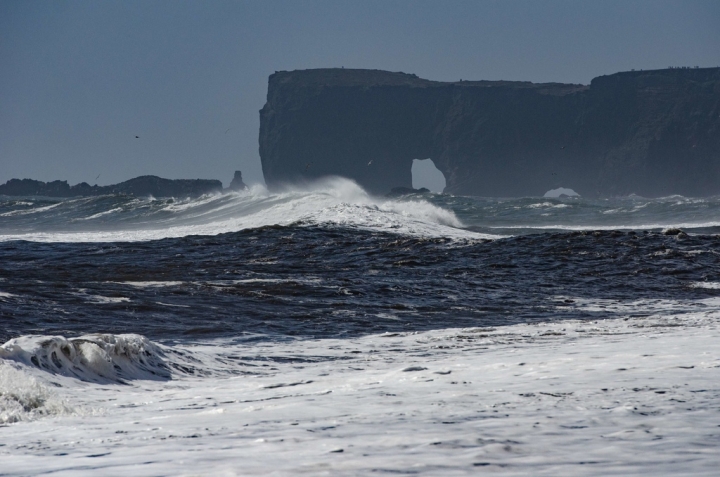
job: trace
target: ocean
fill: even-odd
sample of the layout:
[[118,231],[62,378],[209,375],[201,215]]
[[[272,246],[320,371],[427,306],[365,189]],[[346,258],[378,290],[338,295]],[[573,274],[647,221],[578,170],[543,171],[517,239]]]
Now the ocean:
[[371,196],[350,180],[333,178],[271,193],[262,187],[192,199],[165,199],[107,196],[69,199],[0,197],[0,360],[0,475],[354,475],[377,474],[464,475],[484,472],[505,475],[716,475],[720,451],[720,197],[524,198],[483,198],[421,193],[392,198]]

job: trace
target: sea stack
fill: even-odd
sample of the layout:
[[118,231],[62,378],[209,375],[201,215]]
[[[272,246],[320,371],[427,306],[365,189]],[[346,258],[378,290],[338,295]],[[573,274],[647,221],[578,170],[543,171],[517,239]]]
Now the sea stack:
[[242,175],[241,171],[235,171],[234,176],[228,188],[230,190],[236,191],[245,190],[249,189],[242,179]]

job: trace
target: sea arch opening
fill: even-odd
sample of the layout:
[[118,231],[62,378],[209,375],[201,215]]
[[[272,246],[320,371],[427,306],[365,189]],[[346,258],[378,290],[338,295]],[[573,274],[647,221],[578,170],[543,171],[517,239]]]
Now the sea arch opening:
[[446,186],[446,179],[444,175],[435,165],[431,158],[425,159],[414,159],[412,165],[411,171],[412,177],[412,187],[415,189],[426,188],[435,193],[442,193]]

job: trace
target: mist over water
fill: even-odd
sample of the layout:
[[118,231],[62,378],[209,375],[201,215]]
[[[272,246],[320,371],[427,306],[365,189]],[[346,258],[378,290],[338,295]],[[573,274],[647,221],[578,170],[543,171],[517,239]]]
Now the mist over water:
[[449,228],[461,228],[462,224],[451,210],[424,200],[410,201],[373,197],[352,181],[340,178],[330,178],[301,187],[288,187],[284,192],[270,193],[262,186],[256,185],[247,191],[210,195],[195,199],[163,199],[111,196],[71,199],[24,198],[0,200],[0,240],[22,239],[40,241],[121,241],[146,240],[193,235],[212,235],[272,225],[304,225],[331,224],[362,228],[395,230],[400,233],[431,234],[455,233]]

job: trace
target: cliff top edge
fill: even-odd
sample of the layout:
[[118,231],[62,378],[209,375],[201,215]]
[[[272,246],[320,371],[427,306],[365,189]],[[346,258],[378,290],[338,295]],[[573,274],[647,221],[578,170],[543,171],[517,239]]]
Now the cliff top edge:
[[[303,87],[320,85],[325,86],[343,86],[347,87],[360,86],[389,86],[434,87],[453,85],[469,87],[487,87],[506,86],[518,88],[534,88],[572,90],[582,89],[589,85],[566,83],[535,83],[528,81],[488,80],[461,80],[453,82],[438,81],[423,79],[414,74],[373,69],[328,68],[285,71],[277,71],[269,77],[270,85]],[[697,81],[720,80],[720,67],[701,68],[697,67],[679,67],[653,70],[634,70],[599,76],[592,80],[591,84],[600,81],[646,76],[667,76]]]

